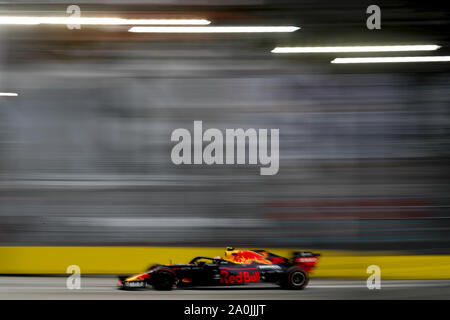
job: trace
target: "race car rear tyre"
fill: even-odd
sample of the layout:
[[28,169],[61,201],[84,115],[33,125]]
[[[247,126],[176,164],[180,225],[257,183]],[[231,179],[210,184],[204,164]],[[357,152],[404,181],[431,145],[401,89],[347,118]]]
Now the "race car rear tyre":
[[157,290],[171,290],[176,281],[176,277],[173,271],[169,269],[162,269],[155,272],[152,276],[152,284],[154,289]]
[[307,285],[309,281],[309,276],[307,272],[301,268],[299,267],[292,267],[288,269],[284,279],[281,283],[281,287],[288,289],[300,290],[304,289]]

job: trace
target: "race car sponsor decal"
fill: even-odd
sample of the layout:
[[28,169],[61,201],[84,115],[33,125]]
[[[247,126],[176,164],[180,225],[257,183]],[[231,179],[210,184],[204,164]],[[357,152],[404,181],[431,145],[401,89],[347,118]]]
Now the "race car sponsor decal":
[[143,281],[136,281],[130,282],[126,281],[122,284],[126,287],[135,288],[145,287],[145,282]]
[[257,267],[259,268],[257,269],[266,270],[281,270],[282,268],[280,266],[276,265],[261,265]]
[[314,257],[312,258],[303,258],[299,257],[295,259],[295,262],[316,262],[318,259]]
[[261,281],[260,274],[258,271],[254,271],[254,269],[246,271],[242,270],[221,270],[220,273],[220,283],[223,284],[248,283],[251,282],[259,282]]

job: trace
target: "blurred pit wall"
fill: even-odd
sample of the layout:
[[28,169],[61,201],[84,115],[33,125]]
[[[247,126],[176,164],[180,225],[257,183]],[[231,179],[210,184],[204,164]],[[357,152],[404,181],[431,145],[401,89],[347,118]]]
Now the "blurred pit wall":
[[[125,274],[141,272],[154,263],[188,263],[194,256],[214,256],[223,255],[223,248],[166,247],[0,247],[0,274],[65,274],[68,266],[73,265],[79,265],[82,274]],[[377,265],[381,268],[381,279],[450,279],[450,255],[396,255],[374,252],[369,254],[353,251],[313,250],[322,254],[317,269],[312,273],[312,277],[344,278],[365,279],[369,276],[366,272],[368,266]],[[286,257],[290,257],[294,249],[269,249],[267,250]]]

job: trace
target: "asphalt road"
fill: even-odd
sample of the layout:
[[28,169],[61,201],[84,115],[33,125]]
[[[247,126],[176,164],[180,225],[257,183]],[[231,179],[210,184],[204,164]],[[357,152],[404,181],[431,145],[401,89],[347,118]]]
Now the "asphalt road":
[[66,277],[30,277],[0,276],[0,299],[34,299],[38,300],[47,299],[81,299],[85,300],[96,299],[108,300],[115,299],[123,300],[128,299],[144,299],[157,300],[174,299],[191,300],[200,299],[241,300],[252,299],[259,300],[272,299],[293,300],[316,299],[450,299],[450,280],[446,280],[382,281],[380,290],[368,290],[364,281],[350,280],[335,280],[311,279],[309,286],[304,291],[296,291],[284,290],[269,284],[238,287],[229,287],[215,288],[209,287],[186,289],[177,289],[166,292],[156,291],[152,289],[144,289],[137,291],[125,291],[116,289],[116,277],[81,277],[81,289],[66,289]]

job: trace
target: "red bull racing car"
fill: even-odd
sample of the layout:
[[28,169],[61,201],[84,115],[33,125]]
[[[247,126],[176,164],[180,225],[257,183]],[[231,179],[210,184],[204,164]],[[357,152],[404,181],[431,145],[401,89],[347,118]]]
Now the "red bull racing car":
[[226,286],[265,282],[277,284],[283,288],[300,290],[305,288],[309,281],[309,274],[315,267],[318,262],[320,254],[304,251],[294,252],[292,258],[288,259],[263,250],[236,250],[232,248],[227,248],[224,258],[218,257],[213,258],[201,256],[196,257],[187,264],[155,265],[151,266],[146,272],[131,276],[119,276],[118,284],[121,289],[135,289],[150,286],[157,290],[170,290],[174,287],[201,286]]

